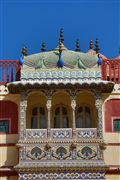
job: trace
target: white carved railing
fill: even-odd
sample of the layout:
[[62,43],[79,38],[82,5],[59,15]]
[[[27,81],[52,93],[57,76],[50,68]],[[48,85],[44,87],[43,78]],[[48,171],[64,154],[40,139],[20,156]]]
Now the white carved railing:
[[68,138],[72,138],[72,128],[65,128],[61,129],[63,128],[59,129],[55,128],[56,129],[51,129],[51,138],[61,139],[65,138],[64,139]]
[[96,138],[97,136],[97,129],[95,128],[77,128],[76,130],[76,134],[77,138]]
[[[54,139],[71,139],[72,137],[72,128],[53,128],[55,129],[51,129],[50,132],[50,137]],[[42,138],[46,139],[47,137],[47,129],[26,129],[26,139],[29,140],[35,140],[44,139]],[[97,136],[97,129],[95,128],[76,128],[76,138],[96,138]]]
[[26,139],[29,140],[36,140],[44,138],[47,138],[47,129],[26,129]]

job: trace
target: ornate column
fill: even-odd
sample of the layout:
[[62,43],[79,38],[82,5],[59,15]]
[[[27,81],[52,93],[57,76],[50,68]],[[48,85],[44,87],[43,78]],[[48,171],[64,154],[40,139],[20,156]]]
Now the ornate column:
[[51,117],[50,119],[51,115],[52,99],[52,96],[55,91],[56,90],[52,90],[48,89],[49,90],[43,90],[43,92],[46,96],[47,97],[47,101],[46,105],[48,113],[48,120],[47,133],[48,137],[50,137],[50,133],[51,123]]
[[76,135],[76,123],[75,112],[76,104],[76,100],[74,96],[74,99],[71,100],[72,114],[72,123],[73,137],[77,136]]
[[102,101],[101,92],[95,92],[95,100],[96,100],[95,104],[97,111],[97,126],[98,136],[101,138],[103,138],[103,130],[102,115]]
[[47,101],[47,104],[46,104],[48,112],[48,122],[47,131],[48,137],[50,137],[50,133],[51,123],[50,124],[51,118],[50,119],[51,114],[51,110],[52,102],[51,104],[52,101],[50,97],[49,97]]
[[72,90],[67,90],[67,91],[69,94],[71,98],[71,102],[72,114],[72,125],[73,137],[77,136],[76,135],[76,120],[75,115],[76,101],[76,95],[78,90],[74,90],[76,89]]
[[19,141],[21,141],[25,140],[26,134],[26,116],[27,102],[27,97],[25,93],[21,93],[20,105],[20,109],[19,124]]

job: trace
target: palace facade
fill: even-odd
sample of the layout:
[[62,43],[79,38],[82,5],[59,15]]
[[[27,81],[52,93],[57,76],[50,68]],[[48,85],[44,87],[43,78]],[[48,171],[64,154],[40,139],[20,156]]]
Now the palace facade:
[[111,60],[107,58],[99,52],[98,38],[93,49],[93,44],[91,39],[88,52],[84,53],[80,51],[80,45],[77,39],[75,51],[67,49],[63,43],[63,30],[61,29],[60,33],[59,44],[54,50],[46,51],[45,43],[42,44],[41,52],[36,54],[28,55],[25,46],[22,50],[22,56],[19,60],[0,60],[0,67],[1,76],[0,85],[0,178],[3,180],[13,180],[17,179],[22,180],[53,180],[58,179],[69,180],[80,179],[90,180],[99,179],[118,180],[120,177],[120,105],[120,56]]

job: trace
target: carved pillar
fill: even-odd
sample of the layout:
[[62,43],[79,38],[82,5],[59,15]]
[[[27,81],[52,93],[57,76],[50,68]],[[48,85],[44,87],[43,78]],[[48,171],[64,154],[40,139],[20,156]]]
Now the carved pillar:
[[43,90],[43,92],[46,96],[47,97],[47,101],[46,105],[48,112],[48,122],[47,131],[48,137],[50,137],[50,133],[51,123],[51,118],[50,120],[51,114],[52,100],[52,96],[55,91],[56,90],[47,89],[49,90]]
[[51,106],[52,102],[51,104],[52,101],[50,97],[47,101],[47,104],[46,104],[48,112],[48,124],[47,129],[48,133],[47,131],[48,135],[49,138],[50,136],[50,132],[51,122],[50,124],[51,118],[50,120],[51,114],[51,108],[52,104]]
[[96,102],[95,103],[97,111],[97,126],[98,136],[101,138],[103,138],[103,130],[102,115],[102,100],[101,93],[99,92],[95,92],[95,96]]
[[26,116],[27,102],[27,97],[25,93],[22,93],[21,95],[20,106],[20,110],[19,125],[19,141],[21,141],[25,140],[26,134]]
[[70,90],[69,92],[71,99],[72,115],[72,125],[73,137],[77,136],[76,135],[76,119],[75,115],[76,101],[76,95],[77,91],[72,91]]
[[76,135],[76,123],[75,112],[76,104],[76,100],[74,99],[71,100],[72,114],[72,123],[73,137],[77,136]]

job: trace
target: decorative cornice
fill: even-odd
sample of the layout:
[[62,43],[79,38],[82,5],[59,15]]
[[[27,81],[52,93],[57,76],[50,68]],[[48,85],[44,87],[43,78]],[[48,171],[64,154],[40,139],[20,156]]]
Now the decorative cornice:
[[101,72],[99,71],[91,71],[85,70],[87,71],[74,70],[68,71],[70,70],[45,70],[47,71],[43,70],[45,71],[32,71],[34,72],[26,71],[22,71],[21,74],[21,79],[22,81],[26,80],[30,81],[28,80],[44,80],[42,79],[46,80],[53,79],[51,80],[56,79],[78,79],[78,78],[82,79],[86,78],[84,79],[99,79],[100,81],[101,77]]
[[29,145],[33,144],[37,144],[50,143],[83,143],[84,144],[89,143],[87,144],[91,143],[89,144],[93,143],[91,144],[98,143],[103,143],[103,140],[98,138],[99,139],[95,138],[96,139],[92,138],[94,139],[90,138],[88,139],[82,138],[80,140],[70,139],[62,139],[64,140],[59,139],[53,140],[54,139],[49,139],[41,140],[43,139],[36,141],[37,140],[29,141],[31,140],[19,141],[17,144],[17,146],[22,147],[29,144]]
[[46,172],[47,169],[47,172],[54,171],[63,171],[65,170],[74,172],[72,171],[86,171],[84,170],[89,171],[105,171],[109,169],[109,166],[105,165],[103,161],[98,160],[94,162],[92,161],[91,163],[86,161],[76,161],[69,163],[71,162],[65,162],[64,160],[59,162],[58,161],[56,162],[52,162],[48,161],[50,162],[33,163],[25,162],[21,163],[14,167],[17,171],[24,172],[24,171],[27,172],[31,171],[38,172]]
[[109,93],[113,90],[114,84],[115,83],[99,80],[88,80],[84,78],[83,80],[79,79],[57,79],[59,80],[53,79],[46,80],[30,81],[18,81],[10,83],[7,85],[10,92],[11,93],[19,93],[23,91],[32,90],[30,89],[35,90],[39,89],[44,90],[49,88],[50,90],[55,89],[53,90],[62,89],[78,89],[79,91],[82,90],[95,90],[103,92]]

